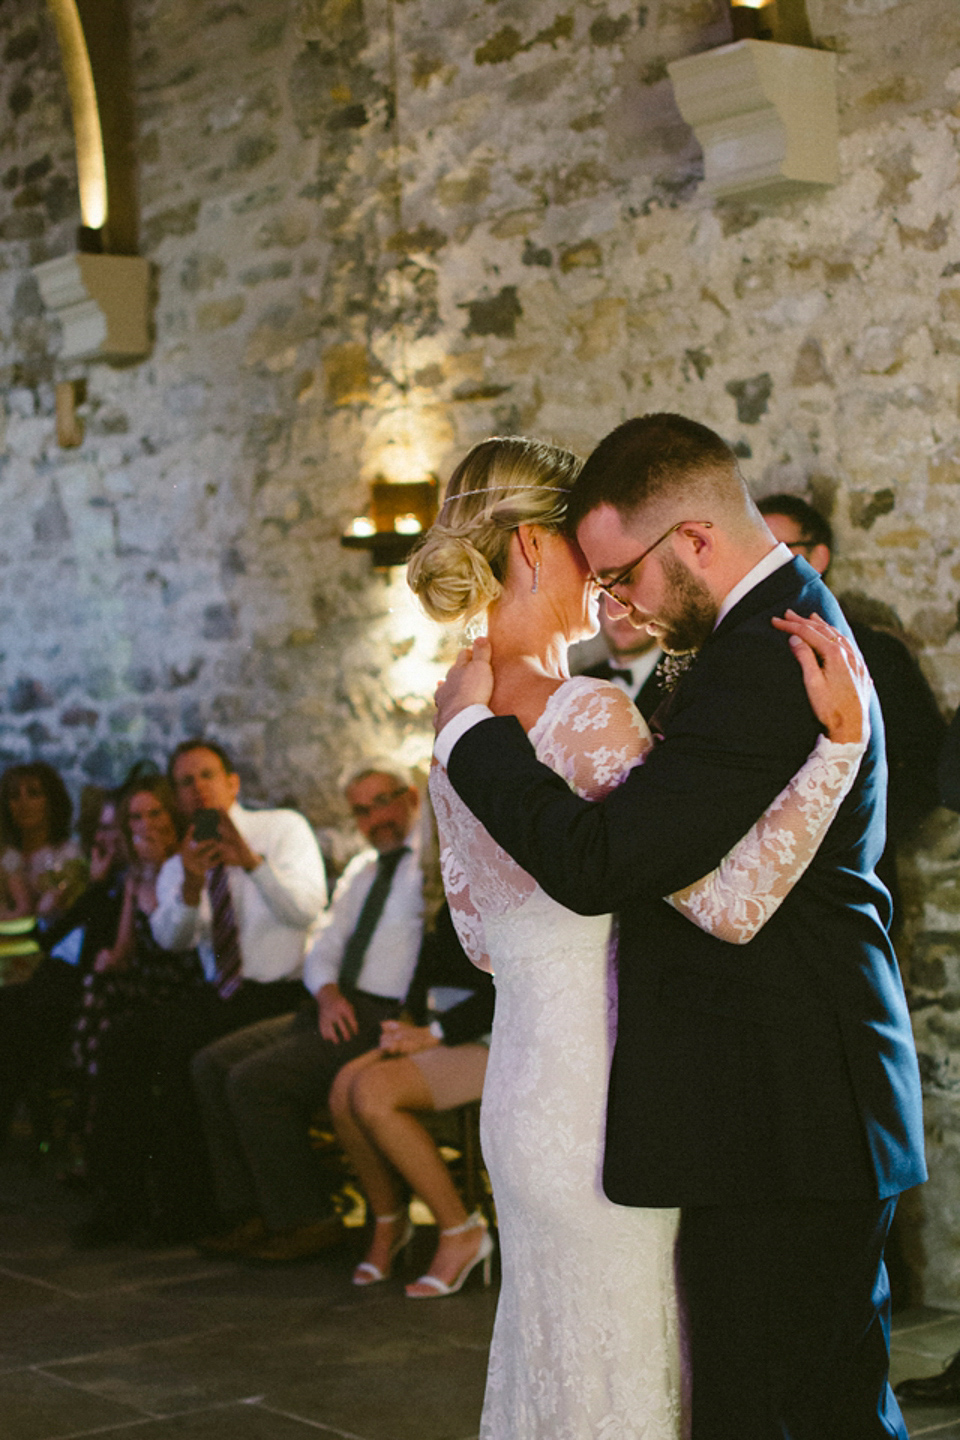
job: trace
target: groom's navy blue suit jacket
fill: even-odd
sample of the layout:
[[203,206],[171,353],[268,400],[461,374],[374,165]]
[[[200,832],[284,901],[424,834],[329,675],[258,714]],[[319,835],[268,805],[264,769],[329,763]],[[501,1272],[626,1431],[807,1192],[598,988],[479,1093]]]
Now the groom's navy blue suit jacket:
[[619,919],[619,1025],[609,1094],[604,1182],[609,1198],[628,1205],[657,1206],[755,1203],[805,1197],[835,1200],[891,1196],[925,1178],[919,1077],[908,1012],[888,933],[889,897],[872,872],[884,845],[885,762],[880,708],[872,704],[872,737],[855,782],[808,870],[768,924],[745,946],[730,945],[701,932],[661,898],[711,871],[797,772],[816,742],[819,728],[806,698],[800,667],[771,618],[791,607],[804,614],[816,610],[839,629],[850,632],[833,597],[805,561],[793,561],[764,580],[725,616],[661,713],[662,737],[645,763],[600,804],[583,801],[552,771],[537,762],[519,722],[507,716],[475,725],[454,747],[448,774],[463,799],[505,849],[559,902],[579,913],[617,912]]

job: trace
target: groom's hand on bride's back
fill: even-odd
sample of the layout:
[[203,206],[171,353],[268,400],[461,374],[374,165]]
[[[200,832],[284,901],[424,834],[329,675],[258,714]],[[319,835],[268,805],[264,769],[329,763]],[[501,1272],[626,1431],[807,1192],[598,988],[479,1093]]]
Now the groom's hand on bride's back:
[[435,695],[436,708],[435,729],[437,733],[462,710],[473,704],[488,704],[492,696],[494,683],[491,645],[487,638],[479,638],[472,647],[461,650],[446,677],[437,688]]

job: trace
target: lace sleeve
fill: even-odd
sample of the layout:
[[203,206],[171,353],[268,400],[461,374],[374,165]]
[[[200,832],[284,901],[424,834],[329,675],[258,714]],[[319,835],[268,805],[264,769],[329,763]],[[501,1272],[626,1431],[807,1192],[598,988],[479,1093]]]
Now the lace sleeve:
[[642,716],[625,692],[613,684],[579,676],[565,685],[554,697],[554,703],[530,733],[538,758],[561,775],[578,795],[589,800],[598,800],[617,787],[634,767],[641,762],[652,744],[649,731]]
[[536,888],[536,883],[496,843],[466,807],[453,788],[443,767],[435,762],[430,772],[429,789],[437,824],[442,879],[455,929],[466,954],[475,966],[491,974],[492,968],[485,936],[484,915],[501,915],[522,904]]
[[472,902],[469,886],[455,851],[444,843],[444,838],[441,830],[440,837],[440,859],[442,880],[447,895],[451,918],[459,940],[470,962],[479,969],[488,973],[494,973],[485,938],[483,916]]
[[701,929],[729,943],[747,944],[773,915],[808,867],[856,776],[867,744],[836,744],[822,735],[805,763],[761,817],[712,872],[690,886],[667,897],[667,902]]
[[[650,748],[650,737],[644,721],[627,695],[615,686],[584,676],[565,682],[551,698],[529,735],[540,759],[557,771],[578,794],[596,800],[615,787]],[[536,881],[497,844],[456,793],[443,767],[435,762],[431,772],[429,786],[438,828],[442,877],[454,925],[465,952],[477,968],[492,971],[484,923],[520,908],[537,891]]]

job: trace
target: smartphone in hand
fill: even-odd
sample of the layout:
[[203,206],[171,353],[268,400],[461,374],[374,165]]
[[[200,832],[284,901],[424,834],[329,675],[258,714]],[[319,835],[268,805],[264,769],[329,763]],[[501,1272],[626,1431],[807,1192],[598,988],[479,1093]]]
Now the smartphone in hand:
[[220,811],[212,808],[205,808],[197,810],[193,817],[193,837],[198,842],[217,839],[219,835]]

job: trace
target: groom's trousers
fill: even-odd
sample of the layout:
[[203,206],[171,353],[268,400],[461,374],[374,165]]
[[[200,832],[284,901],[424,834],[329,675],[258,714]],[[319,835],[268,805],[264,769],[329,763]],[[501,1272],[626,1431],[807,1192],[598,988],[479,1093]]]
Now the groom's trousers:
[[838,1202],[801,1201],[767,1205],[692,1207],[681,1212],[680,1275],[689,1324],[693,1390],[693,1440],[907,1440],[907,1432],[888,1382],[890,1300],[882,1250],[897,1201]]

